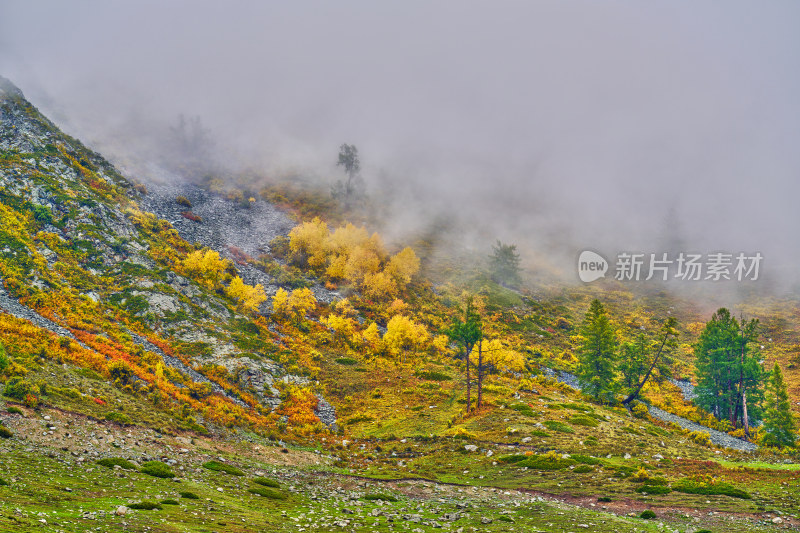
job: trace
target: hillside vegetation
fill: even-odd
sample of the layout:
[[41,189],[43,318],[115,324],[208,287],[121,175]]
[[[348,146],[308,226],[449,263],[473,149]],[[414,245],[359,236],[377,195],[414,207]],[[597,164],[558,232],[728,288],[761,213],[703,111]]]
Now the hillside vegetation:
[[[5,409],[0,410],[0,522],[3,530],[266,531],[577,531],[767,531],[797,526],[797,474],[794,419],[800,387],[797,301],[753,298],[726,315],[663,290],[634,290],[613,281],[589,286],[533,285],[521,271],[514,245],[488,242],[485,256],[444,260],[431,252],[435,234],[406,243],[386,242],[365,217],[321,190],[276,181],[259,192],[211,177],[202,184],[145,184],[128,177],[42,116],[11,83],[0,78],[0,378]],[[725,404],[706,402],[710,382],[727,383]],[[735,445],[716,447],[708,431],[724,432]],[[680,419],[700,424],[706,431],[683,430]],[[728,359],[718,359],[723,341],[729,342]],[[273,225],[255,221],[267,212]],[[743,394],[750,417],[742,416]]]

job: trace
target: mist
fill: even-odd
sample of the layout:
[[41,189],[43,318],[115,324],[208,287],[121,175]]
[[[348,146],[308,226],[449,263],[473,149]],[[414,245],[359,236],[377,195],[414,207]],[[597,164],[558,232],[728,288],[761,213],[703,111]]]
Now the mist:
[[384,232],[398,240],[442,219],[468,229],[458,233],[461,246],[487,250],[496,239],[516,243],[531,267],[545,263],[574,277],[575,260],[582,249],[597,249],[611,258],[620,251],[661,252],[678,241],[687,251],[763,254],[762,277],[786,293],[798,283],[800,211],[796,207],[800,184],[800,4],[793,2],[460,2],[228,2],[36,2],[5,0],[0,7],[0,71],[57,124],[112,160],[133,178],[159,174],[157,155],[178,114],[200,117],[213,138],[218,164],[232,173],[248,169],[266,177],[297,175],[329,184],[342,176],[335,164],[340,143],[357,145],[369,195],[386,203]]

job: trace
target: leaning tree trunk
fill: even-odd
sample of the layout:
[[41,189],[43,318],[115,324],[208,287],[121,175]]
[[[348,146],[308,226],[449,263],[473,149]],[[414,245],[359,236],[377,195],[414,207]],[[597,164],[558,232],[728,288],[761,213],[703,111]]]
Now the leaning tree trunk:
[[649,379],[663,351],[669,336],[670,335],[665,335],[661,346],[647,372],[645,376],[633,392],[630,393],[623,401],[623,405],[628,406],[638,395],[643,387]]

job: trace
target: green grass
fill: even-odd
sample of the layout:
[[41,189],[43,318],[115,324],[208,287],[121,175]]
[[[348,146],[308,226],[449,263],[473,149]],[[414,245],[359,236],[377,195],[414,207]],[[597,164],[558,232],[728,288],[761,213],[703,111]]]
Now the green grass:
[[138,470],[135,464],[123,458],[117,457],[113,457],[109,458],[104,458],[97,461],[97,464],[108,468],[112,468],[115,466],[119,466],[123,469],[130,470]]
[[635,489],[636,493],[644,493],[654,495],[659,495],[668,494],[673,491],[669,487],[661,485],[649,485],[645,484]]
[[453,380],[451,376],[443,372],[435,371],[423,371],[416,374],[419,378],[432,381],[448,381]]
[[509,408],[522,414],[531,417],[535,417],[536,413],[533,410],[528,404],[524,403],[516,403],[508,406]]
[[382,493],[375,493],[373,494],[368,494],[363,497],[362,496],[362,500],[369,501],[374,501],[378,500],[390,502],[397,502],[398,498],[390,494]]
[[251,493],[261,496],[265,498],[277,500],[283,500],[287,498],[286,494],[274,489],[266,487],[255,487],[247,490]]

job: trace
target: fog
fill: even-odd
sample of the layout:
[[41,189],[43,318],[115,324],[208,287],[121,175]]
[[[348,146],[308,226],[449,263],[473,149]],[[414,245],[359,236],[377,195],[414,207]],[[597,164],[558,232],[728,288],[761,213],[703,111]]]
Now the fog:
[[458,235],[464,245],[486,250],[496,238],[518,244],[531,268],[544,262],[573,275],[576,255],[587,247],[612,257],[619,251],[662,252],[672,242],[694,251],[762,252],[762,277],[787,290],[798,281],[800,211],[796,207],[800,184],[800,4],[793,2],[486,1],[321,2],[38,2],[5,0],[0,5],[0,74],[12,80],[53,121],[133,174],[157,173],[163,137],[180,113],[200,117],[216,143],[217,163],[232,172],[248,168],[263,176],[302,175],[327,183],[343,175],[335,166],[338,146],[345,142],[358,146],[369,195],[387,203],[384,231],[398,239],[442,219],[470,227]]

